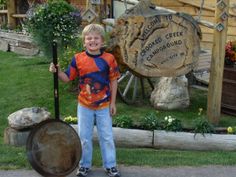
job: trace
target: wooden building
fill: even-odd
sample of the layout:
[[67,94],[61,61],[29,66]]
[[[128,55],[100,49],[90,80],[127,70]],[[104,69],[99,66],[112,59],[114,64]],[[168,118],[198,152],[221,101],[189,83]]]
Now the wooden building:
[[[156,5],[164,7],[179,12],[183,12],[187,13],[191,15],[197,19],[200,17],[201,20],[203,20],[213,23],[211,24],[215,24],[214,19],[215,21],[215,16],[216,0],[204,0],[204,3],[202,9],[201,6],[203,0],[196,0],[192,1],[186,0],[152,0]],[[229,0],[230,2],[228,25],[227,40],[236,40],[236,29],[235,31],[236,25],[236,0]],[[207,27],[202,25],[200,25],[202,32],[203,36],[201,46],[203,48],[211,49],[212,48],[213,36],[213,29]]]
[[[214,31],[213,27],[215,26],[215,15],[216,1],[218,0],[196,0],[192,1],[188,0],[152,0],[152,3],[158,6],[173,10],[177,12],[181,12],[189,14],[193,16],[197,21],[200,18],[201,21],[211,22],[212,28],[207,27],[203,25],[200,25],[202,31],[203,37],[201,43],[201,47],[204,49],[212,49],[213,35],[213,31]],[[236,29],[235,31],[236,23],[236,0],[229,0],[230,2],[229,16],[228,21],[228,25],[227,40],[236,40]],[[120,14],[124,11],[124,7],[118,7],[120,6],[124,6],[124,0],[115,0],[114,3],[115,4],[114,9],[114,13],[118,12]],[[139,1],[137,0],[127,0],[128,7],[132,6],[133,5]],[[117,17],[116,14],[115,17]]]

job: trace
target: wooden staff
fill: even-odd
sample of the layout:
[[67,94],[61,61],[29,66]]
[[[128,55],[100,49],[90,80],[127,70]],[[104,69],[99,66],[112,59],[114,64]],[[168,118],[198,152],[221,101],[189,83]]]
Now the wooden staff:
[[[221,16],[224,12],[228,14],[229,10],[229,0],[224,0],[226,7],[222,9],[217,6],[218,0],[216,0],[215,20],[216,26],[215,30],[214,31],[214,35],[212,53],[211,67],[210,72],[210,76],[208,92],[207,114],[209,121],[214,124],[217,125],[219,122],[220,117],[221,113],[221,101],[222,89],[223,73],[224,68],[225,46],[227,37],[227,33],[228,19],[224,20],[222,20]],[[220,28],[221,24],[223,29],[221,31]]]

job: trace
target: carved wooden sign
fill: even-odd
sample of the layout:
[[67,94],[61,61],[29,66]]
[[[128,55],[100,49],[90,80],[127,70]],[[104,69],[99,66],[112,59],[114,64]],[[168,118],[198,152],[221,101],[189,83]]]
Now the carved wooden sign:
[[117,19],[111,38],[113,43],[113,52],[119,63],[125,65],[134,72],[147,77],[167,76],[177,76],[185,74],[192,70],[198,60],[198,58],[200,51],[200,38],[201,34],[200,29],[190,16],[176,13],[166,10],[153,8],[153,6],[147,2],[142,1]]

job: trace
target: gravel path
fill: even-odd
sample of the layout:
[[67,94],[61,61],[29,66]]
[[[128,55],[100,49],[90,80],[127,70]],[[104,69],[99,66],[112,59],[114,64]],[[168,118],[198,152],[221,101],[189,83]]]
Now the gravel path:
[[[132,166],[128,167],[126,166],[119,166],[122,176],[123,177],[235,177],[236,175],[236,166],[213,166],[193,167],[183,167],[161,168],[140,167]],[[3,171],[4,170],[0,171],[0,177],[42,177],[38,173],[32,170],[17,170]],[[104,172],[102,168],[93,168],[91,172],[89,173],[88,177],[105,177],[107,176]],[[69,175],[67,176],[70,177],[75,177],[75,171]]]

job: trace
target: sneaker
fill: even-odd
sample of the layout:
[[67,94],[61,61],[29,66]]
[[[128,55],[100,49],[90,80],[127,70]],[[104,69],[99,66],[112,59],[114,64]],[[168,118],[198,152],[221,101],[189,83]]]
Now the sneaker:
[[84,177],[88,175],[89,169],[90,168],[80,167],[77,171],[76,176],[80,177]]
[[116,167],[111,167],[113,168],[107,168],[106,171],[107,175],[111,177],[120,177],[121,176],[119,171],[118,171]]

